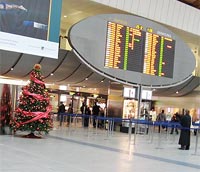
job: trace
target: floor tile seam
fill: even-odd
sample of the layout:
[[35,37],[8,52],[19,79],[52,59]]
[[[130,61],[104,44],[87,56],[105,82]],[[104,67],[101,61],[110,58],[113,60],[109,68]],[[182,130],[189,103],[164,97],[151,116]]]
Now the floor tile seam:
[[[33,153],[28,152],[21,149],[12,147],[4,144],[1,145],[10,149],[14,149],[16,151],[24,154],[30,157],[30,155],[34,157],[35,158],[42,157],[42,159],[46,159],[46,157],[42,155],[40,155]],[[52,163],[54,163],[58,164],[64,168],[66,163],[67,162],[62,163],[64,162],[52,160],[49,159],[48,161],[52,161]],[[72,166],[73,165],[69,164],[67,165],[70,166],[75,169],[83,172],[87,172],[88,171],[81,168]],[[49,166],[50,165],[45,165],[45,169],[46,167],[48,170]],[[34,162],[30,159],[27,159],[31,162]],[[50,169],[56,170],[54,167]],[[42,166],[45,164],[40,165]]]
[[[119,153],[130,155],[130,151],[128,151],[120,149],[110,147],[101,145],[99,145],[92,143],[85,142],[72,139],[66,138],[50,135],[47,137],[54,139],[56,139],[69,142],[74,143],[81,145],[87,146],[100,149],[106,150],[114,152]],[[144,158],[158,161],[172,164],[177,165],[188,167],[196,169],[200,169],[200,165],[184,162],[176,160],[169,159],[145,154],[133,152],[132,155]]]

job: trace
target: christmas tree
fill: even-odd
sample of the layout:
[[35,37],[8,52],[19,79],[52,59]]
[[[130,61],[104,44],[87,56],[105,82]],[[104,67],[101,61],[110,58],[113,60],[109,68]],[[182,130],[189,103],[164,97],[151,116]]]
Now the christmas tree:
[[1,98],[0,113],[0,125],[1,133],[5,134],[5,127],[9,127],[11,116],[11,99],[10,88],[8,84],[4,84],[3,86]]
[[45,86],[42,75],[41,74],[41,65],[39,64],[35,64],[33,69],[30,74],[30,83],[22,88],[22,94],[19,99],[19,104],[16,110],[15,109],[15,114],[11,124],[11,128],[15,133],[17,130],[24,131],[30,131],[32,136],[35,131],[36,131],[40,133],[42,132],[47,133],[52,129],[52,121],[50,116],[51,106],[50,107],[48,92]]

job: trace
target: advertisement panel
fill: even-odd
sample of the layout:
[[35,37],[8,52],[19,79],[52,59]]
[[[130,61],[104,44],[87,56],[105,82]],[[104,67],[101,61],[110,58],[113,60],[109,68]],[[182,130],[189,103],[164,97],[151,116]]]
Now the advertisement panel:
[[53,58],[58,58],[59,40],[60,22],[61,8],[62,4],[62,0],[17,0],[0,0],[0,49],[5,50],[30,54],[36,55]]

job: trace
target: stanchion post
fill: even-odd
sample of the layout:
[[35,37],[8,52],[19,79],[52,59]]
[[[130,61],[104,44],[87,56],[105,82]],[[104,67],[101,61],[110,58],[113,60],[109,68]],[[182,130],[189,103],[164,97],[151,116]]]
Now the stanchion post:
[[108,119],[107,126],[107,137],[109,137],[110,131],[110,119]]
[[75,128],[76,130],[77,122],[77,113],[75,116]]
[[108,137],[110,134],[110,119],[108,119]]
[[84,128],[85,115],[86,114],[82,114],[82,128]]
[[129,131],[128,129],[129,133],[129,144],[131,140],[132,128],[132,122],[130,118],[129,120]]
[[108,137],[108,120],[106,120],[105,124],[105,128],[107,137]]
[[[177,125],[176,124],[172,124],[171,127],[171,131],[173,131],[172,135],[173,135],[172,139],[172,143],[176,142],[175,141],[175,134],[177,127]],[[172,130],[172,128],[173,128],[173,129]]]
[[95,122],[96,120],[96,134],[97,136],[97,131],[98,123],[98,119],[97,116]]
[[88,117],[88,121],[87,132],[87,137],[89,137],[89,133],[90,123],[90,116],[86,116]]
[[148,130],[149,126],[148,121],[145,120],[144,122],[145,128],[144,135],[148,134]]
[[138,125],[137,127],[137,122],[135,120],[134,127],[134,146],[136,143],[136,137],[137,131]]
[[109,126],[109,134],[111,137],[112,131],[112,119],[110,119]]
[[150,120],[148,123],[149,123],[148,127],[149,125],[148,129],[149,127],[148,134],[148,139],[151,143],[152,130],[153,126],[153,122],[151,123],[150,124]]
[[161,143],[161,137],[162,129],[162,125],[159,121],[160,125],[159,123],[160,127],[160,129],[158,137],[158,144],[157,149],[161,149],[160,145]]
[[150,140],[151,136],[151,132],[152,128],[149,120],[148,123],[148,131],[147,136],[148,134],[147,140]]
[[198,136],[199,130],[197,130],[196,135],[195,150],[194,154],[196,155],[197,154],[198,146]]
[[152,126],[151,133],[152,131],[151,138],[150,144],[151,143],[153,143],[154,138],[155,126],[155,122],[153,120]]
[[169,138],[169,121],[168,120],[165,127],[166,127],[167,141]]
[[71,113],[70,116],[69,127],[71,127],[72,115]]
[[113,135],[114,127],[114,119],[112,117],[112,129],[111,127],[112,131],[111,129],[111,135]]

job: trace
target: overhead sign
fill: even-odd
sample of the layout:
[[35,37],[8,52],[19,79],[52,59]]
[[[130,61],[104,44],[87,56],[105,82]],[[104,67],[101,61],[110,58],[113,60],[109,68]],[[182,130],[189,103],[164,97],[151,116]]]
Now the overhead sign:
[[123,93],[123,97],[127,98],[131,98],[135,99],[136,97],[136,90],[137,89],[133,88],[124,87]]
[[142,99],[145,100],[152,100],[152,91],[148,90],[142,90]]
[[137,16],[122,14],[102,14],[100,15],[92,16],[77,23],[71,28],[68,36],[70,44],[77,56],[87,65],[95,71],[104,76],[124,84],[127,85],[135,85],[139,84],[145,86],[156,87],[171,86],[183,82],[185,79],[190,77],[195,67],[196,61],[194,55],[186,44],[174,33],[168,29],[168,28],[150,20]]

